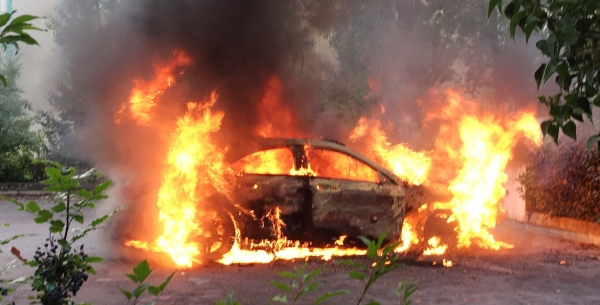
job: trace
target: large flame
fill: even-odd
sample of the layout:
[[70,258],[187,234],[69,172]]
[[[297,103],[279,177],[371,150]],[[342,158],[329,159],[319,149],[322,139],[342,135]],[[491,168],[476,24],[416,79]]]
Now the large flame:
[[217,100],[217,96],[214,92],[206,103],[188,103],[187,113],[177,121],[177,128],[169,152],[163,182],[158,194],[157,205],[160,209],[159,222],[163,227],[163,233],[150,244],[132,241],[126,244],[169,254],[177,265],[190,267],[198,259],[200,246],[198,242],[205,232],[201,221],[205,218],[203,207],[207,207],[206,199],[217,192],[228,194],[229,186],[225,178],[229,168],[223,164],[223,151],[211,141],[210,135],[219,130],[224,113],[220,112],[213,113],[209,110]]
[[476,102],[463,98],[459,93],[450,90],[446,92],[447,105],[436,112],[428,114],[427,120],[438,120],[442,122],[441,130],[450,131],[436,138],[436,151],[444,152],[443,163],[459,165],[458,173],[450,183],[448,190],[454,196],[450,202],[435,205],[451,209],[453,215],[449,221],[458,220],[458,247],[469,247],[474,241],[479,247],[494,249],[511,247],[511,245],[495,240],[489,230],[495,227],[497,218],[503,211],[501,202],[506,192],[504,186],[508,178],[504,171],[508,162],[512,157],[512,151],[519,140],[525,137],[537,144],[541,144],[541,133],[533,110],[506,114],[501,111],[482,111]]
[[431,164],[431,160],[425,152],[417,152],[412,150],[402,143],[393,145],[387,140],[387,137],[381,127],[381,121],[362,117],[359,121],[357,125],[350,135],[349,140],[355,142],[361,140],[361,151],[374,160],[379,162],[383,165],[392,170],[395,175],[408,182],[414,185],[420,185],[426,180]]
[[[453,197],[452,201],[430,204],[453,211],[452,219],[457,221],[458,245],[465,248],[474,243],[485,248],[498,249],[511,246],[495,240],[488,230],[495,227],[505,190],[503,186],[507,179],[504,170],[520,137],[528,137],[538,144],[541,139],[538,124],[532,112],[517,112],[509,116],[502,113],[481,111],[474,102],[461,97],[457,92],[447,91],[447,105],[427,115],[427,121],[441,121],[435,152],[415,152],[403,144],[392,145],[387,139],[380,122],[374,119],[362,118],[350,136],[351,142],[360,143],[362,153],[382,164],[404,180],[414,185],[427,184],[433,175],[443,175]],[[348,178],[365,181],[378,181],[378,173],[369,168],[357,166],[348,172],[347,160],[339,153],[314,150],[309,146],[305,147],[309,164],[307,168],[294,168],[290,150],[280,149],[258,152],[243,159],[233,169],[223,162],[224,149],[213,142],[211,137],[219,128],[225,113],[210,111],[218,98],[214,92],[207,101],[200,103],[188,102],[186,112],[178,119],[170,144],[157,201],[161,232],[152,242],[128,241],[127,245],[168,254],[177,265],[189,267],[198,262],[203,238],[210,234],[203,220],[212,218],[207,198],[217,193],[230,197],[230,186],[227,179],[235,171],[248,173],[321,176],[335,178]],[[326,248],[316,248],[287,239],[283,234],[283,224],[278,208],[268,212],[265,219],[274,225],[271,239],[258,242],[240,239],[239,227],[235,223],[237,236],[232,250],[219,261],[223,264],[242,263],[265,263],[277,259],[291,259],[313,257],[329,260],[334,256],[363,255],[366,250],[343,248],[343,238]],[[136,80],[129,100],[114,117],[118,124],[126,110],[137,124],[152,126],[156,107],[165,90],[175,82],[174,74],[177,68],[189,65],[189,58],[182,52],[176,52],[173,60],[155,65],[155,76],[151,81]],[[282,102],[284,92],[281,80],[272,76],[265,89],[256,135],[266,137],[301,137],[294,115]],[[403,227],[402,244],[396,251],[404,251],[419,242],[415,229],[416,223],[404,222]],[[447,247],[437,238],[428,240],[432,253],[443,253]],[[435,173],[430,172],[433,163],[436,167]]]

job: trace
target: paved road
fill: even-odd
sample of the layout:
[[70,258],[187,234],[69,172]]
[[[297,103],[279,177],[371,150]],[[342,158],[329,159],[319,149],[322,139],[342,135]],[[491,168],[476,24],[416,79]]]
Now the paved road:
[[[447,256],[457,264],[452,268],[445,268],[426,262],[409,262],[406,266],[388,274],[375,285],[367,297],[385,304],[398,304],[398,300],[392,293],[399,282],[407,278],[415,279],[421,288],[414,296],[414,304],[600,304],[600,249],[525,231],[525,226],[505,221],[495,232],[498,239],[515,244],[515,249],[498,251],[472,250]],[[214,304],[214,300],[223,299],[228,292],[234,291],[234,298],[245,304],[268,304],[268,299],[279,292],[268,284],[269,280],[277,279],[277,272],[302,265],[303,261],[294,262],[280,261],[265,265],[231,266],[212,265],[192,270],[177,270],[175,277],[157,304]],[[86,248],[89,254],[104,255],[108,259],[97,265],[98,275],[89,278],[75,300],[79,302],[87,301],[96,304],[126,304],[125,300],[118,290],[117,285],[131,290],[132,286],[125,275],[135,263],[125,260],[104,241],[102,234],[95,234],[85,241]],[[14,211],[13,206],[0,201],[0,223],[9,222],[13,225],[9,228],[0,228],[0,239],[16,233],[28,234],[14,243],[25,256],[30,256],[38,245],[43,244],[45,228],[35,225],[28,214]],[[361,284],[347,277],[348,268],[335,263],[312,260],[308,262],[308,269],[325,268],[319,279],[321,292],[347,288],[352,291],[351,295],[329,301],[322,304],[356,304]],[[22,286],[8,300],[16,300],[18,304],[29,304],[25,297],[31,294],[27,286]],[[9,270],[3,277],[14,277],[28,274],[32,271],[24,266]],[[174,270],[156,270],[149,279],[157,283]],[[12,259],[5,246],[0,257],[0,266]],[[298,304],[312,304],[310,298]]]

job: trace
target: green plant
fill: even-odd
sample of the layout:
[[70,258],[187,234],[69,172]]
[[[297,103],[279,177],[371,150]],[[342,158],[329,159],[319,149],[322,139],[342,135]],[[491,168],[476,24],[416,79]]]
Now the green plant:
[[[292,272],[284,271],[279,272],[280,277],[291,280],[291,284],[287,284],[273,280],[269,283],[287,294],[279,294],[272,298],[270,303],[276,302],[288,304],[288,294],[293,298],[290,304],[295,304],[304,294],[315,291],[317,288],[319,283],[311,281],[313,278],[321,274],[322,268],[317,269],[310,272],[306,273],[307,262],[300,268],[294,267]],[[329,298],[341,295],[348,294],[349,290],[339,290],[332,292],[326,292],[317,298],[314,304],[317,305]]]
[[[88,274],[96,274],[90,263],[100,262],[102,258],[88,255],[83,252],[83,244],[75,248],[74,243],[84,237],[90,232],[99,228],[101,224],[120,209],[86,223],[83,212],[86,209],[94,209],[96,202],[107,198],[104,192],[111,184],[110,180],[105,181],[94,187],[91,191],[81,188],[80,179],[97,173],[92,170],[82,175],[76,175],[75,168],[65,168],[58,162],[39,161],[46,164],[46,174],[49,178],[43,181],[47,186],[44,190],[49,191],[54,195],[51,209],[42,208],[35,200],[25,203],[6,197],[2,198],[15,204],[18,210],[26,211],[35,215],[34,221],[39,224],[49,224],[49,235],[43,247],[38,247],[33,260],[27,261],[28,265],[36,268],[31,284],[33,290],[40,293],[36,296],[42,304],[70,304],[69,299],[76,294],[83,284],[88,278]],[[83,229],[70,236],[70,232],[75,222],[84,225]]]
[[[30,15],[22,15],[10,20],[16,12],[14,12],[0,14],[0,27],[4,27],[0,33],[0,42],[5,52],[8,46],[15,46],[17,53],[19,48],[18,42],[21,42],[30,45],[38,45],[37,41],[24,31],[38,30],[42,30],[34,26],[29,22],[33,20],[38,19],[38,17]],[[7,84],[6,78],[2,75],[0,75],[0,80],[6,88]]]
[[408,305],[412,304],[412,300],[410,298],[419,288],[413,281],[413,280],[409,278],[399,283],[397,288],[394,293],[396,295],[400,296],[400,305]]
[[[129,291],[119,287],[119,289],[127,299],[128,301],[134,298],[134,304],[138,304],[137,303],[141,295],[146,291],[157,297],[162,293],[172,278],[174,276],[175,272],[168,276],[166,280],[158,286],[154,286],[149,283],[144,282],[151,273],[152,271],[147,261],[145,259],[133,268],[133,272],[131,274],[127,274],[127,277],[134,283],[138,286],[131,291]],[[155,304],[156,300],[153,300],[144,304],[151,305]]]
[[[548,62],[542,64],[533,75],[538,87],[553,77],[560,91],[557,95],[540,96],[539,101],[549,107],[549,113],[553,118],[540,123],[544,135],[548,134],[557,142],[560,129],[567,136],[576,140],[576,121],[583,121],[584,114],[592,121],[593,106],[600,106],[600,60],[600,5],[600,1],[527,0],[514,0],[503,6],[501,0],[489,0],[488,17],[496,8],[509,19],[510,36],[514,38],[516,29],[520,28],[528,40],[534,31],[538,31],[543,38],[535,43],[541,54],[548,58]],[[600,134],[595,134],[588,139],[588,149],[600,138]]]
[[557,147],[553,145],[544,145],[529,156],[525,171],[519,177],[520,187],[518,191],[527,204],[527,210],[544,213],[559,217],[569,217],[587,221],[597,221],[600,217],[600,207],[598,203],[600,199],[600,155],[595,151],[589,151],[582,145],[563,145]]
[[[367,246],[367,256],[373,263],[369,266],[368,266],[360,262],[354,262],[350,260],[343,260],[339,262],[354,268],[349,273],[349,277],[361,281],[364,285],[363,290],[357,302],[357,305],[361,304],[365,297],[367,292],[378,279],[391,271],[404,265],[397,263],[397,256],[393,253],[400,243],[400,242],[391,244],[382,248],[386,236],[385,232],[379,236],[377,240],[373,241],[363,236],[359,237]],[[371,300],[367,305],[375,305],[380,303]]]

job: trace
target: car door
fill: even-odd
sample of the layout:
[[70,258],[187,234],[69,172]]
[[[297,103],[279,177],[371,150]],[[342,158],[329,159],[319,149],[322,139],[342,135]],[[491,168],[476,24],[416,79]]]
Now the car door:
[[310,208],[311,195],[308,183],[308,176],[296,175],[291,174],[296,167],[297,155],[302,155],[302,146],[299,154],[294,147],[284,147],[255,152],[236,162],[232,166],[236,173],[236,184],[234,188],[234,201],[252,213],[255,218],[257,227],[250,225],[246,227],[246,234],[253,238],[269,238],[272,232],[271,221],[264,219],[268,214],[272,214],[277,209],[281,218],[285,223],[285,233],[292,236],[296,232],[304,229]]
[[354,237],[361,235],[372,237],[376,237],[380,234],[386,232],[390,238],[399,238],[404,214],[403,198],[404,194],[401,188],[393,182],[388,180],[379,172],[362,162],[348,155],[335,151],[324,149],[312,148],[307,150],[308,161],[316,175],[311,177],[309,181],[313,195],[312,202],[312,213],[313,225],[318,228],[332,229],[344,234]]

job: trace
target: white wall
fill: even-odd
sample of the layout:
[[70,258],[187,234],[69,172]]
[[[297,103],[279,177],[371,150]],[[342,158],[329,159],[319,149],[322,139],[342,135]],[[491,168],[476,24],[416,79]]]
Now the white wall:
[[526,221],[526,207],[525,202],[520,196],[517,189],[521,184],[516,180],[521,172],[525,170],[525,166],[516,167],[514,166],[508,166],[505,171],[508,176],[508,180],[505,186],[507,193],[504,199],[504,207],[506,214],[506,218],[519,221]]

